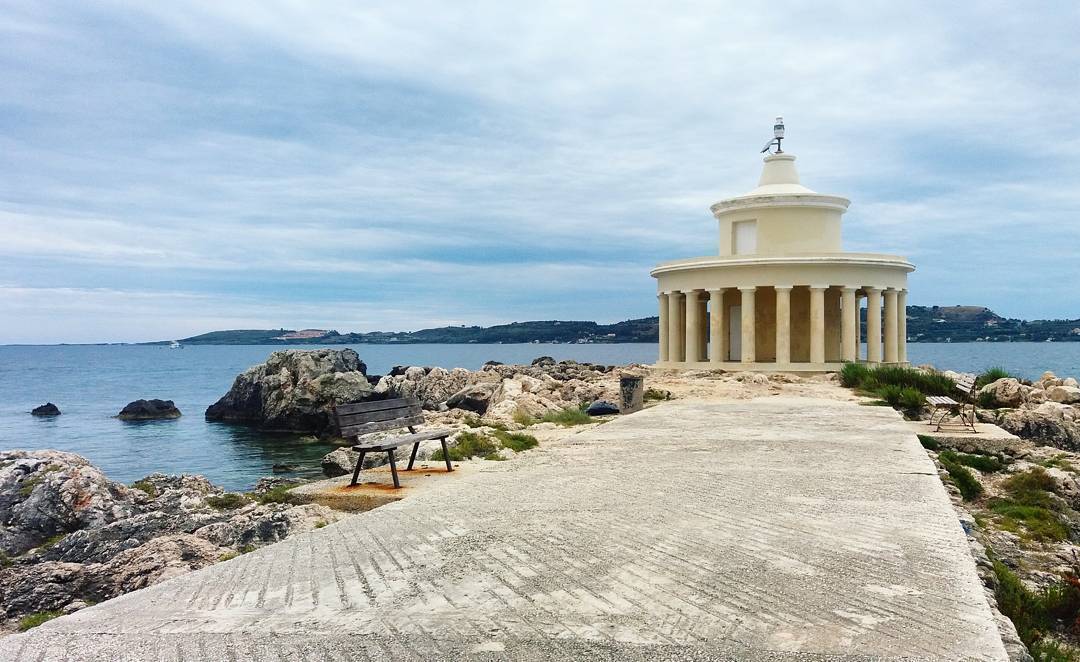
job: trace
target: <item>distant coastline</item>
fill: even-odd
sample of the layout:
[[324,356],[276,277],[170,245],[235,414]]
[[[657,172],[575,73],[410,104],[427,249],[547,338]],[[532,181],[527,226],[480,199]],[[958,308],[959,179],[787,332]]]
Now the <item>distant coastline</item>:
[[[491,326],[452,326],[412,331],[390,332],[383,331],[341,333],[335,330],[310,329],[234,330],[216,331],[178,340],[181,345],[320,345],[351,344],[538,344],[651,343],[658,342],[658,318],[654,316],[607,324],[585,321],[530,321]],[[1026,320],[1005,318],[984,307],[974,306],[908,306],[908,335],[911,342],[1080,342],[1080,319],[1064,320]],[[141,344],[168,345],[171,339]],[[862,312],[865,327],[865,308]]]

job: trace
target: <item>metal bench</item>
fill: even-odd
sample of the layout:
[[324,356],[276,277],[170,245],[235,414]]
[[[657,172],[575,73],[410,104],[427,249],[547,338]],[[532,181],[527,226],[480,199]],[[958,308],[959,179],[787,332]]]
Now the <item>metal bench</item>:
[[947,418],[951,416],[958,416],[960,424],[976,433],[976,406],[977,390],[974,376],[962,375],[955,383],[955,387],[961,398],[960,402],[948,396],[926,396],[926,402],[932,407],[929,425],[936,426],[934,431],[939,431]]
[[[452,470],[446,438],[453,433],[449,430],[437,429],[418,432],[415,427],[424,423],[422,408],[415,397],[337,405],[333,408],[340,433],[343,438],[356,437],[357,444],[351,448],[360,453],[353,474],[351,485],[357,485],[365,456],[372,452],[387,452],[395,489],[400,487],[395,458],[395,449],[409,444],[413,445],[407,471],[412,470],[420,443],[429,440],[440,440],[448,472]],[[366,434],[406,428],[410,434],[365,444],[360,438]]]

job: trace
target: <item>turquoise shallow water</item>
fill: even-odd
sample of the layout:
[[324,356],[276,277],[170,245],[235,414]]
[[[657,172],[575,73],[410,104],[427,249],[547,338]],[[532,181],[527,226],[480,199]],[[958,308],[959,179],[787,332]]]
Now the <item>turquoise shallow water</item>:
[[[158,346],[0,346],[0,448],[53,448],[82,454],[113,478],[128,483],[154,471],[201,474],[229,489],[249,489],[259,477],[271,474],[275,463],[298,466],[293,475],[319,476],[319,459],[332,447],[297,436],[260,433],[244,427],[204,421],[203,411],[229,389],[235,375],[281,348],[270,346],[195,346],[174,350]],[[364,345],[354,346],[373,374],[383,374],[395,365],[435,365],[476,369],[488,360],[526,364],[539,355],[609,364],[655,361],[655,344],[616,344],[612,345]],[[959,370],[980,370],[995,364],[1032,379],[1048,369],[1062,375],[1080,375],[1080,343],[909,344],[909,360]],[[155,397],[174,400],[184,415],[178,420],[137,423],[121,422],[112,417],[130,400]],[[57,403],[64,415],[51,419],[31,418],[28,410],[47,401]]]

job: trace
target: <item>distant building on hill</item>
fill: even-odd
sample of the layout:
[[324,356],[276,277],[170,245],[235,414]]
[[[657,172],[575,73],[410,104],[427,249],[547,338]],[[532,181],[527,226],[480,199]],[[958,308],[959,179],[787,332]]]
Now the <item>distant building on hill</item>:
[[[906,323],[907,275],[915,269],[903,256],[843,252],[841,237],[841,217],[851,203],[847,198],[818,194],[800,183],[793,156],[780,150],[776,139],[777,152],[766,155],[758,187],[744,195],[719,201],[710,208],[719,223],[719,254],[660,263],[650,274],[657,279],[660,320],[658,367],[714,368],[767,371],[836,371],[845,361],[906,364]],[[865,300],[867,351],[860,357],[861,312]],[[777,120],[778,139],[783,137],[782,120]]]

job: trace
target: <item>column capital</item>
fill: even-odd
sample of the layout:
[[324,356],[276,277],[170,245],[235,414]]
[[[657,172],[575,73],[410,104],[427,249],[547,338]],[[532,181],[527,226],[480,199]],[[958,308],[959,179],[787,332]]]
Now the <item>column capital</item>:
[[811,291],[815,291],[819,290],[823,291],[828,289],[830,287],[827,285],[817,284],[813,284],[808,286]]
[[887,293],[897,293],[899,292],[899,288],[891,287],[887,287],[882,290]]
[[723,294],[726,290],[731,288],[710,288],[706,291],[712,294]]
[[774,290],[783,291],[789,291],[793,289],[795,285],[787,284],[782,285],[773,285]]
[[874,286],[863,286],[862,290],[863,289],[868,293],[881,292],[883,288]]
[[689,297],[697,298],[700,290],[695,289],[691,289],[683,291],[684,296]]
[[750,286],[746,287],[740,287],[736,288],[738,289],[742,292],[755,292],[757,288],[757,286]]
[[858,288],[859,287],[851,286],[842,286],[842,291],[845,293],[857,292]]

